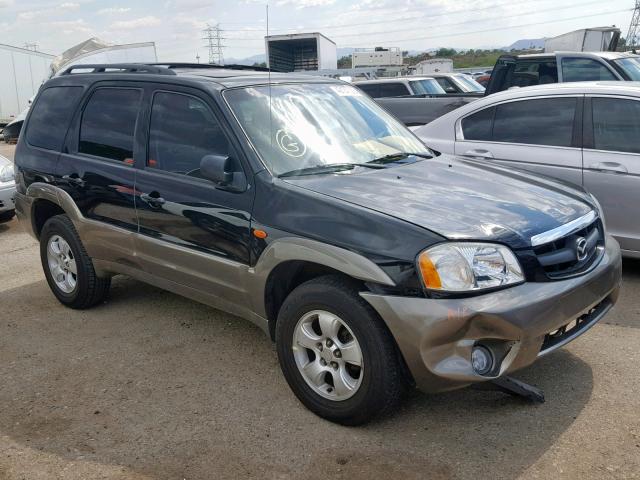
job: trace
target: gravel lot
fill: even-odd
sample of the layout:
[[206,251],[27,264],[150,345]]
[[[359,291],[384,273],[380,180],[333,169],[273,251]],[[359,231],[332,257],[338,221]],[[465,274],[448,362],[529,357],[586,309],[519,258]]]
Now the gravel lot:
[[[279,371],[275,350],[263,334],[250,323],[124,277],[115,278],[109,302],[89,311],[72,311],[61,306],[50,293],[41,270],[37,246],[15,220],[0,227],[0,479],[158,479],[293,478],[477,479],[481,478],[566,479],[640,478],[640,262],[625,261],[625,282],[620,302],[604,321],[575,342],[519,373],[518,377],[544,389],[548,402],[537,406],[494,392],[466,390],[430,396],[415,392],[396,415],[362,428],[343,428],[317,418],[296,402]],[[11,157],[13,148],[0,143],[0,154]]]

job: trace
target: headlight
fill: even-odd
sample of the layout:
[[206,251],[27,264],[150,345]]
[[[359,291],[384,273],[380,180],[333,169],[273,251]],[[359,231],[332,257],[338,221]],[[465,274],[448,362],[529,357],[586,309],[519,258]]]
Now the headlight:
[[421,274],[424,286],[430,290],[454,292],[463,292],[480,290],[516,284],[524,281],[524,276],[520,265],[514,254],[509,248],[499,244],[467,242],[439,244],[424,251],[418,256],[418,268]]
[[13,181],[14,179],[14,167],[11,165],[6,165],[8,166],[0,167],[0,182],[6,182]]
[[600,203],[594,195],[590,193],[591,194],[589,194],[593,202],[596,206],[601,220],[604,231],[606,232],[606,228],[605,221],[604,212]]

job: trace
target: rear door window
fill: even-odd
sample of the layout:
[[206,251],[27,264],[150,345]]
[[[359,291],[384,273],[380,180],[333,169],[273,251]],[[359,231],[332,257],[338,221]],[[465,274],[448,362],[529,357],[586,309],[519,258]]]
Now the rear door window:
[[592,98],[594,148],[600,150],[635,153],[640,153],[640,101],[618,98]]
[[50,87],[42,91],[32,109],[26,133],[27,142],[31,145],[49,150],[60,151],[62,146],[72,117],[78,101],[83,93],[83,88],[79,86],[63,86],[61,87]]
[[600,81],[617,80],[614,74],[602,63],[594,59],[582,58],[562,58],[562,68],[563,82],[592,81]]
[[409,95],[410,93],[408,89],[404,84],[400,83],[380,83],[380,97],[392,97],[396,96]]
[[542,145],[569,147],[572,145],[574,124],[577,102],[577,98],[550,98],[542,99],[519,101],[497,105],[495,115],[492,139],[497,142]]
[[85,107],[82,117],[80,129],[79,153],[87,154],[112,160],[120,161],[133,166],[133,149],[135,128],[141,101],[141,89],[100,88],[94,92]]
[[492,130],[494,114],[496,109],[495,107],[490,107],[473,114],[461,120],[464,138],[465,140],[486,141],[492,141]]

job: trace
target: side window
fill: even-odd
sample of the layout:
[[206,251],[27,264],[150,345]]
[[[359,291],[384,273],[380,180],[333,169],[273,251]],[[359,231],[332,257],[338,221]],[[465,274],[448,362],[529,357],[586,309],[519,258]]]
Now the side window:
[[409,95],[410,93],[408,89],[404,84],[400,83],[380,83],[380,97],[392,97],[396,96]]
[[615,98],[592,98],[594,145],[595,149],[601,150],[636,153],[640,153],[640,101]]
[[207,105],[202,101],[189,95],[165,92],[158,92],[154,95],[151,116],[149,138],[149,156],[147,160],[147,167],[154,168],[169,172],[199,177],[200,163],[203,157],[210,154],[229,155],[229,144],[217,120]]
[[65,86],[67,87],[49,87],[42,92],[33,108],[26,133],[27,142],[34,146],[50,150],[60,151],[74,111],[83,92],[83,88],[79,86],[75,87]]
[[373,98],[377,98],[380,97],[380,89],[378,84],[365,84],[363,85],[357,85],[358,87],[359,88]]
[[436,80],[445,91],[447,93],[455,93],[458,91],[454,84],[448,78],[444,77],[440,77],[436,78]]
[[133,166],[133,150],[135,126],[140,107],[141,91],[134,89],[100,88],[93,93],[86,106],[82,115],[80,130],[79,152],[108,159],[120,161]]
[[555,60],[546,59],[542,61],[533,61],[529,60],[516,62],[516,64],[511,82],[511,86],[516,86],[523,87],[542,84],[558,83],[558,78],[557,65]]
[[577,102],[577,98],[551,98],[543,99],[520,101],[508,103],[497,106],[493,129],[493,141],[501,142],[570,147],[572,143],[574,120]]
[[562,61],[562,73],[564,82],[617,80],[613,73],[602,63],[594,59],[580,58],[564,58]]
[[496,108],[492,107],[480,111],[461,120],[463,134],[465,140],[488,141],[492,140],[492,127],[494,115]]

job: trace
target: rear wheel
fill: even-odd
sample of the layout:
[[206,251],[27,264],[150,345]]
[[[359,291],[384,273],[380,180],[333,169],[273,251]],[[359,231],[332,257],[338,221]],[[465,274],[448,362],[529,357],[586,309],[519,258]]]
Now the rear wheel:
[[395,344],[386,327],[371,306],[359,296],[357,286],[348,279],[338,276],[326,276],[306,282],[295,289],[286,299],[279,313],[276,329],[276,341],[280,364],[286,379],[295,394],[305,406],[318,415],[329,420],[346,425],[356,425],[368,422],[375,417],[393,410],[399,402],[407,385]]
[[58,215],[49,219],[43,227],[40,237],[40,246],[41,260],[47,281],[53,293],[60,302],[69,307],[77,309],[89,308],[103,301],[107,294],[110,286],[110,278],[101,278],[97,276],[91,259],[87,254],[70,219],[65,215]]

